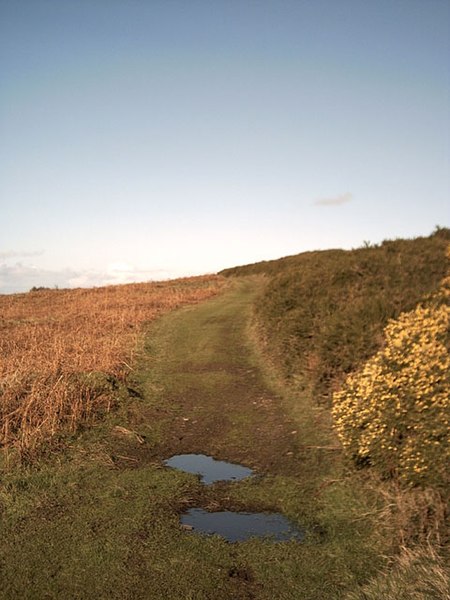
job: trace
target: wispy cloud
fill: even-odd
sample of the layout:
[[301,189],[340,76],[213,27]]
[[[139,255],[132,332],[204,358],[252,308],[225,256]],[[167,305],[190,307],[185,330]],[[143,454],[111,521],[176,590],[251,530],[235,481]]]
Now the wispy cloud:
[[22,258],[26,258],[40,256],[44,254],[44,250],[24,251],[20,251],[10,250],[8,251],[0,251],[0,258],[1,260]]
[[345,204],[353,200],[353,195],[348,192],[337,196],[321,198],[315,200],[312,204],[319,206],[337,206]]

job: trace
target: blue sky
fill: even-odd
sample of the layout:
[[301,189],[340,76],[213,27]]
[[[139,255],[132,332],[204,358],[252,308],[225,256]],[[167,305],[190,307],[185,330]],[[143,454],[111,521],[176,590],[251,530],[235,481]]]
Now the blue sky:
[[436,225],[449,226],[450,152],[450,3],[446,0],[275,0],[77,0],[0,0],[0,294],[27,290],[33,285],[86,286],[214,272],[222,268],[319,248],[352,247],[389,238],[428,235]]

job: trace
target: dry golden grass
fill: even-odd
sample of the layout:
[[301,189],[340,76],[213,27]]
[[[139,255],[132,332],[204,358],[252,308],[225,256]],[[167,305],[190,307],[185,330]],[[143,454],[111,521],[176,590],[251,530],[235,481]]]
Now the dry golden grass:
[[74,431],[81,423],[90,421],[97,413],[110,411],[117,382],[123,381],[132,366],[144,325],[162,314],[185,304],[197,302],[217,294],[224,284],[224,279],[214,276],[206,276],[164,282],[121,285],[90,289],[60,290],[43,290],[22,294],[0,296],[0,446],[7,447],[15,446],[21,453],[30,452],[43,441],[63,430]]
[[345,600],[450,600],[450,571],[448,567],[432,546],[420,546],[416,548],[403,548],[400,554],[392,560],[388,570],[378,575],[361,588],[345,596]]

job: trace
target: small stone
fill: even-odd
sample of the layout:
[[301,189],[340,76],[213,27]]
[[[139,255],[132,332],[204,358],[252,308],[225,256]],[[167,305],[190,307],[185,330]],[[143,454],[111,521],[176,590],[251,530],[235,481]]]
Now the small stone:
[[183,524],[181,525],[181,529],[182,529],[186,531],[191,531],[195,528],[191,525],[187,524]]

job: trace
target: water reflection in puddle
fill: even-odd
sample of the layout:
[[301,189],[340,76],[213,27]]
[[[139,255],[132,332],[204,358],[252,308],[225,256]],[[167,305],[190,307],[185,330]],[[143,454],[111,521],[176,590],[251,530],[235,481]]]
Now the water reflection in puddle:
[[202,483],[209,484],[219,481],[235,481],[243,479],[253,474],[251,469],[243,466],[213,459],[214,458],[201,454],[184,454],[174,456],[164,462],[166,466],[178,469],[189,473],[201,475]]
[[284,516],[277,513],[242,513],[226,511],[220,512],[208,512],[202,509],[194,508],[181,516],[181,523],[184,528],[209,535],[217,534],[232,542],[244,541],[252,537],[267,537],[274,541],[303,540],[304,532],[299,529]]

